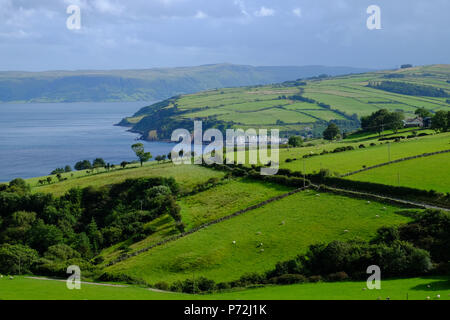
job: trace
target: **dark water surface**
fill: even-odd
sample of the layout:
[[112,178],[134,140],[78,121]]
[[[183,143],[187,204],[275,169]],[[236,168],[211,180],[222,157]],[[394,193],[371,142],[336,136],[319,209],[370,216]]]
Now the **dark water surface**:
[[[32,104],[0,104],[0,181],[9,181],[17,177],[26,178],[47,175],[56,168],[68,165],[74,166],[75,162],[86,159],[92,160],[98,157],[104,158],[106,162],[117,164],[123,161],[136,160],[131,146],[139,135],[127,132],[127,128],[113,126],[124,117],[131,115],[142,107],[151,104],[144,102],[133,102],[131,103],[60,103],[44,104],[40,103]],[[147,151],[151,152],[153,156],[168,154],[174,145],[169,143],[157,142],[143,142]]]

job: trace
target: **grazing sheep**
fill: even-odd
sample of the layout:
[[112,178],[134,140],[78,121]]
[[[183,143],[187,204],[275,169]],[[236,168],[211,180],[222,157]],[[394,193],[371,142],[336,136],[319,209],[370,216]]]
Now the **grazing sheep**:
[[320,194],[316,194],[316,196],[320,196]]
[[381,216],[377,215],[375,216],[378,218]]
[[234,241],[231,243],[235,245],[236,243],[236,241]]
[[259,250],[262,252],[264,252],[264,249]]
[[10,276],[9,279],[12,280],[15,278],[12,276]]
[[428,284],[427,287],[428,288],[432,287]]
[[428,297],[425,299],[430,300],[431,299],[430,296],[426,296]]
[[385,207],[383,207],[383,210],[387,210],[387,208]]
[[437,299],[440,299],[441,296],[438,294],[436,296]]
[[257,231],[257,235],[261,235],[261,234],[260,230],[258,233]]
[[370,204],[371,202],[372,201],[367,201],[367,204]]
[[345,233],[348,233],[350,231],[348,230],[344,230]]
[[284,225],[285,223],[285,221],[283,221],[282,220],[281,225]]

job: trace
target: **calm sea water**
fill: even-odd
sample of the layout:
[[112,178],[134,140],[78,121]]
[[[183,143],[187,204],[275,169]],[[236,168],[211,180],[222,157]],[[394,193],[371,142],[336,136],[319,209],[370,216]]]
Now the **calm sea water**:
[[[127,132],[127,128],[113,126],[124,117],[132,114],[142,107],[151,104],[143,102],[131,103],[77,103],[27,104],[0,104],[0,181],[9,181],[17,177],[26,178],[47,175],[57,167],[72,166],[78,161],[86,159],[92,160],[98,157],[104,158],[106,162],[117,164],[123,161],[136,160],[131,147],[139,135]],[[167,154],[173,149],[173,144],[158,142],[143,142],[147,151],[151,152],[153,156]]]

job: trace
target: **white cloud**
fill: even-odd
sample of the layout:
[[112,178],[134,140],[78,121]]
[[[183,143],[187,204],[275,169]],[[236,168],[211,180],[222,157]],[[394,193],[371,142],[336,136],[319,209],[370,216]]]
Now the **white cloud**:
[[118,15],[120,14],[124,11],[124,7],[116,2],[113,3],[109,0],[96,0],[93,4],[93,5],[99,12],[104,13]]
[[204,19],[208,17],[208,15],[202,11],[197,11],[196,15],[194,17],[197,19]]
[[259,10],[254,13],[256,17],[263,17],[274,16],[275,12],[273,9],[269,8],[267,8],[263,6]]
[[294,15],[298,17],[302,17],[302,12],[301,8],[294,8],[296,9],[292,9],[294,10],[292,11]]
[[246,9],[245,3],[241,0],[235,0],[234,3],[237,7],[238,6],[242,14],[246,16],[250,16],[249,15]]

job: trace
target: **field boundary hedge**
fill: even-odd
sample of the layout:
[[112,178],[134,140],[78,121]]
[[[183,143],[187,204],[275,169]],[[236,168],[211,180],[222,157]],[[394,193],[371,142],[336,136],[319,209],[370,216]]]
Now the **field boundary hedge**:
[[450,149],[446,149],[448,150],[438,151],[439,152],[426,153],[419,155],[402,158],[388,162],[383,163],[365,168],[361,169],[341,175],[338,177],[342,178],[357,174],[363,172],[381,167],[401,162],[420,158],[427,157],[440,154],[449,153],[450,153]]
[[187,236],[194,233],[206,228],[210,226],[233,218],[248,212],[262,207],[268,204],[285,198],[300,192],[309,188],[309,186],[296,189],[284,194],[273,197],[257,204],[238,211],[230,215],[211,221],[200,226],[190,230],[174,236],[168,238],[150,246],[128,254],[122,256],[116,259],[105,265],[105,267],[109,267],[123,261],[140,254],[148,251],[154,248],[179,239]]

